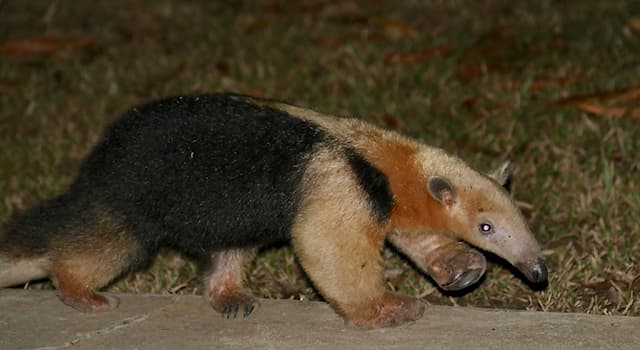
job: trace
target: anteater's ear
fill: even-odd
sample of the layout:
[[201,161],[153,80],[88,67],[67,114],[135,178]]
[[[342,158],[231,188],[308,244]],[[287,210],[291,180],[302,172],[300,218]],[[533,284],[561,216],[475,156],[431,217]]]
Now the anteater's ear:
[[428,190],[432,197],[443,204],[447,206],[451,206],[455,201],[454,193],[453,188],[450,182],[446,179],[442,177],[436,176],[431,176],[428,181]]
[[510,174],[510,161],[507,160],[497,168],[489,173],[488,176],[492,178],[502,186],[506,186],[509,180]]

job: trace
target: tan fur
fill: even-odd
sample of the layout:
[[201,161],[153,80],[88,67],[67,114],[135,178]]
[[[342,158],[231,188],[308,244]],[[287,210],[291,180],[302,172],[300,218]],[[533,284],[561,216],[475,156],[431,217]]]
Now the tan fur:
[[122,220],[106,210],[95,210],[93,218],[90,222],[85,223],[81,230],[73,234],[73,240],[61,240],[52,243],[51,262],[51,278],[56,286],[63,301],[81,311],[90,312],[107,310],[117,306],[117,301],[95,293],[95,291],[107,285],[117,277],[121,275],[134,257],[138,248],[137,243],[126,229]]
[[387,225],[379,225],[372,215],[364,193],[359,189],[349,164],[330,148],[316,153],[305,175],[304,199],[292,230],[292,238],[294,247],[303,267],[325,299],[350,320],[360,326],[368,328],[396,324],[393,320],[401,320],[400,324],[418,318],[424,309],[423,305],[415,299],[406,297],[393,297],[386,289],[382,280],[381,251],[383,247]]
[[[269,101],[260,103],[259,100],[250,100],[254,103],[258,103],[282,110],[290,114],[317,124],[342,141],[353,146],[387,176],[396,202],[391,216],[392,226],[407,231],[418,231],[428,227],[438,231],[443,231],[446,225],[441,206],[427,194],[426,189],[427,176],[430,172],[421,167],[421,162],[415,157],[425,146],[395,133],[381,129],[360,120],[354,119],[338,118],[307,109],[276,102]],[[438,157],[445,156],[444,152],[435,149],[433,161],[438,161]]]
[[[427,194],[426,187],[427,177],[431,172],[422,168],[422,161],[415,156],[427,147],[393,132],[378,128],[361,120],[355,119],[338,118],[311,110],[276,102],[250,99],[252,103],[269,106],[281,110],[305,120],[315,123],[340,140],[353,146],[387,176],[396,202],[392,215],[392,226],[403,230],[414,231],[421,230],[427,227],[442,231],[448,223],[444,221],[441,206]],[[434,148],[432,153],[435,163],[447,155]]]
[[384,242],[384,232],[376,226],[368,210],[364,194],[360,192],[348,164],[331,150],[322,150],[316,154],[306,172],[304,187],[305,195],[292,230],[293,245],[305,269],[323,295],[330,301],[338,301],[343,305],[336,305],[340,309],[348,308],[362,300],[374,299],[380,296],[384,290],[381,279],[380,253]]

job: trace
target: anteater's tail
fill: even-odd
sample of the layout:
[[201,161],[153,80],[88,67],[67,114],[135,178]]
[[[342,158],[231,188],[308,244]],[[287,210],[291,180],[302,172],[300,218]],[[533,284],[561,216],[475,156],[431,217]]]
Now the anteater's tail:
[[0,255],[0,288],[8,287],[26,283],[32,280],[41,279],[47,277],[50,264],[48,258],[43,256],[39,257],[23,257],[19,258],[13,257],[8,257]]
[[50,243],[56,232],[60,232],[66,221],[65,208],[67,200],[63,197],[59,197],[36,206],[12,219],[0,229],[0,288],[8,287],[22,284],[30,281],[47,277],[50,269]]

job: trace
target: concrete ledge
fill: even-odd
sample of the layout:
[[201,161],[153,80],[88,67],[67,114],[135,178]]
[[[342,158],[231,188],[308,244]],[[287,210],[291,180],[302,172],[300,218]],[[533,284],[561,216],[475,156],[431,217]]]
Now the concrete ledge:
[[99,314],[82,314],[62,304],[53,291],[29,291],[6,289],[0,291],[0,349],[56,349],[69,347],[76,349],[376,349],[537,349],[638,349],[640,345],[640,318],[596,316],[573,314],[513,311],[435,306],[428,307],[423,318],[416,323],[396,328],[363,331],[347,325],[325,303],[263,300],[259,309],[248,319],[225,319],[215,312],[199,296],[119,295],[122,305],[115,311]]

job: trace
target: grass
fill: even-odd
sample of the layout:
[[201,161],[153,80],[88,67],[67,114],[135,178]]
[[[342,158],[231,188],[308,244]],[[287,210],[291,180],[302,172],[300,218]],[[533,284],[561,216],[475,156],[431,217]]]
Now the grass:
[[[441,304],[640,316],[640,122],[631,113],[614,118],[606,111],[586,113],[577,102],[638,108],[640,97],[628,95],[640,86],[640,5],[631,1],[602,2],[593,0],[560,2],[500,1],[411,2],[375,1],[375,5],[354,1],[317,1],[294,5],[284,1],[234,2],[109,1],[33,1],[0,1],[0,220],[64,189],[72,180],[78,165],[107,123],[135,104],[166,95],[226,90],[277,98],[338,115],[357,116],[455,152],[477,168],[487,170],[508,158],[514,162],[513,195],[523,203],[523,210],[543,248],[551,272],[546,290],[532,290],[500,260],[493,258],[482,284],[464,294],[445,295],[394,251],[385,249],[385,278],[389,287]],[[272,298],[319,299],[295,261],[291,248],[286,245],[263,250],[249,272],[249,281],[256,295]],[[114,291],[197,293],[201,290],[194,264],[169,251],[161,255],[149,270],[127,277],[110,287]],[[35,283],[29,288],[50,288],[47,283]],[[20,39],[32,45],[15,48]]]

